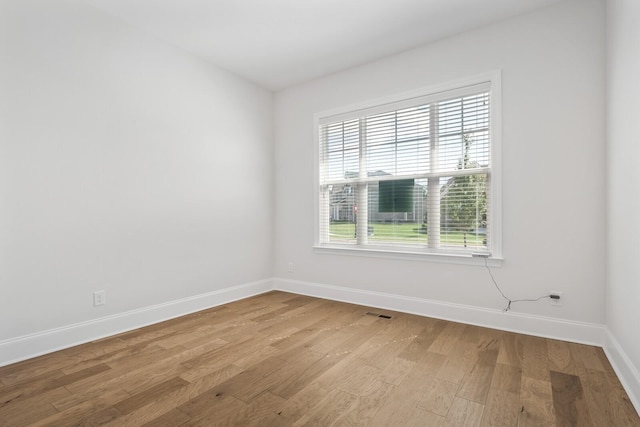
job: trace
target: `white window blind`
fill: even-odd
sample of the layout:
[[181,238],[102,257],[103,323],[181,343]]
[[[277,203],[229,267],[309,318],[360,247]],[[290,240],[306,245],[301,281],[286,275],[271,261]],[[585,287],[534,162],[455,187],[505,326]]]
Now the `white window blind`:
[[491,250],[491,178],[491,82],[479,84],[319,119],[319,246],[341,246],[379,248],[409,248],[413,251],[436,253],[467,253]]

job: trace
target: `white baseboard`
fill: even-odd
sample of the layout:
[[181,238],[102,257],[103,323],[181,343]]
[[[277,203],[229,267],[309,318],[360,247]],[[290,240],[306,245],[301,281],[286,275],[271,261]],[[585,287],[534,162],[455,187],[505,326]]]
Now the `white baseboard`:
[[603,325],[530,315],[499,310],[436,301],[412,297],[306,282],[274,278],[274,288],[278,290],[339,301],[380,308],[474,325],[537,336],[603,347],[604,342],[605,329]]
[[622,384],[636,410],[640,415],[640,373],[637,368],[620,345],[615,337],[607,327],[606,332],[605,343],[603,347],[605,353]]
[[269,279],[227,288],[195,296],[130,311],[35,333],[6,340],[0,342],[0,366],[6,365],[77,345],[117,334],[191,313],[245,298],[273,290],[273,281]]

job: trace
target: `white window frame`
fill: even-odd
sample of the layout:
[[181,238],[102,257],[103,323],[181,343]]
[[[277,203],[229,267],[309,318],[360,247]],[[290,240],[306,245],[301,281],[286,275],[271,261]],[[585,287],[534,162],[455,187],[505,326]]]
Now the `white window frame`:
[[[502,178],[501,143],[502,139],[501,124],[501,70],[491,72],[395,95],[317,113],[314,116],[314,247],[315,253],[326,254],[439,262],[475,265],[484,265],[487,261],[489,266],[498,267],[502,266]],[[386,247],[381,245],[362,245],[352,244],[348,245],[320,243],[320,125],[328,119],[335,120],[352,117],[361,110],[367,110],[369,114],[376,109],[384,111],[387,105],[424,97],[436,96],[442,92],[452,92],[469,87],[488,83],[490,87],[491,176],[490,183],[491,198],[489,202],[491,219],[489,226],[489,234],[491,238],[491,251],[488,258],[474,256],[468,252],[464,254],[427,252],[417,248]]]

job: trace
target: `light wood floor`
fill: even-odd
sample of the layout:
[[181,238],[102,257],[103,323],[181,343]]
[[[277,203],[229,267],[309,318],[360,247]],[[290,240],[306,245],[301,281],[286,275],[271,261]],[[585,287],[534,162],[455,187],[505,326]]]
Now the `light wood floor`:
[[[640,426],[640,420],[601,349],[594,347],[546,339],[279,292],[273,292],[1,368],[0,369],[0,426],[148,425],[153,426],[299,426],[490,426]],[[371,315],[366,312],[389,315],[391,319]]]

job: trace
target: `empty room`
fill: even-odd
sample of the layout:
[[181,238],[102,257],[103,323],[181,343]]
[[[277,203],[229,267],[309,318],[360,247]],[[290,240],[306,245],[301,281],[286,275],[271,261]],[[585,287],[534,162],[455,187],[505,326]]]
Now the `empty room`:
[[0,0],[0,426],[640,426],[640,259],[640,167],[640,108],[640,1],[627,0]]

